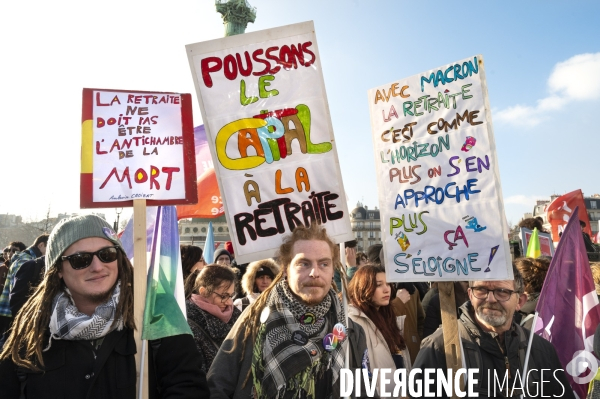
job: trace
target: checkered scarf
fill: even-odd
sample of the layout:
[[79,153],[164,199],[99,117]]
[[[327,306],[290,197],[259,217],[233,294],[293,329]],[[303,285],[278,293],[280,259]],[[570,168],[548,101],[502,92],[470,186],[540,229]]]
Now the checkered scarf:
[[69,289],[67,288],[53,299],[52,313],[49,326],[51,335],[49,340],[48,347],[43,351],[47,351],[50,348],[52,339],[58,340],[62,339],[67,340],[93,340],[106,336],[115,329],[122,330],[123,326],[123,322],[122,318],[113,324],[120,293],[120,279],[113,291],[110,298],[104,303],[98,306],[91,317],[79,311],[73,301]]
[[[331,353],[323,349],[323,337],[333,331],[333,326],[337,323],[345,324],[344,310],[334,291],[330,290],[328,294],[320,304],[313,307],[309,307],[299,302],[290,291],[287,280],[278,283],[271,292],[266,305],[270,310],[268,319],[260,326],[253,350],[252,371],[255,398],[283,398],[287,391],[295,391],[292,397],[303,398],[315,398],[315,380],[331,369],[332,374],[333,390],[337,391],[339,371],[344,365],[344,351],[347,339],[340,343]],[[304,345],[295,344],[292,340],[292,333],[299,330],[305,332],[310,340]],[[306,325],[299,322],[300,317],[309,312],[315,316],[315,323]]]

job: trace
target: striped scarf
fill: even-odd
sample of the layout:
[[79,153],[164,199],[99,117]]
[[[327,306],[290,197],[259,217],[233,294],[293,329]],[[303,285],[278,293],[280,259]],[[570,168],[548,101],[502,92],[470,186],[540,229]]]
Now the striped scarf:
[[[289,288],[287,281],[280,281],[271,292],[265,308],[269,308],[270,312],[267,320],[260,326],[253,349],[252,372],[255,399],[273,398],[278,399],[284,398],[286,391],[293,391],[293,398],[316,399],[315,385],[316,380],[323,377],[324,373],[331,372],[333,385],[332,389],[337,391],[339,372],[344,363],[344,356],[347,338],[329,353],[323,349],[323,337],[333,331],[333,326],[337,323],[345,324],[344,310],[332,289],[320,304],[313,307],[309,307],[299,302],[294,296]],[[299,330],[308,335],[308,341],[304,346],[292,342],[292,333]],[[299,322],[300,317],[308,312],[312,313],[316,320],[314,324],[303,324]],[[326,397],[331,397],[333,392],[329,392]],[[323,392],[319,392],[319,397],[323,396]]]
[[67,287],[53,299],[52,313],[49,326],[50,330],[50,337],[48,347],[43,351],[47,351],[50,348],[52,339],[58,340],[62,339],[67,340],[92,340],[104,337],[114,330],[123,330],[123,322],[122,318],[113,324],[120,293],[120,279],[113,291],[110,298],[104,303],[98,306],[91,317],[79,311],[73,301],[70,292]]

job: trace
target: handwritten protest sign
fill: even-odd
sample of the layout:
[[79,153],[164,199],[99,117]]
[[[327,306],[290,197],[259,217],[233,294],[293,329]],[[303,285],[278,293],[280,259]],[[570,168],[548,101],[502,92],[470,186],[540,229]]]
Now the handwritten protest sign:
[[116,90],[83,89],[82,132],[81,197],[81,208],[131,206],[134,199],[147,199],[154,205],[170,205],[197,202],[193,130],[190,94],[147,92]]
[[382,224],[382,232],[387,278],[391,281],[405,281],[494,280],[512,278],[510,256],[494,139],[482,56],[479,55],[368,90]]
[[234,36],[186,46],[218,179],[224,207],[238,263],[273,256],[283,237],[300,224],[321,223],[338,243],[352,239],[349,219],[336,150],[313,23],[309,22]]

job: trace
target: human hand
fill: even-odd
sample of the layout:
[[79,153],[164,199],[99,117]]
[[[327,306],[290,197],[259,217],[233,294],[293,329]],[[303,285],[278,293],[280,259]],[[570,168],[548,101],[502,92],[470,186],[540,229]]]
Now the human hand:
[[396,296],[401,299],[401,300],[403,303],[407,303],[410,299],[410,294],[407,290],[403,288],[398,290]]
[[356,247],[350,248],[352,247],[347,247],[345,248],[346,258],[346,263],[348,267],[356,267],[356,255],[357,251]]

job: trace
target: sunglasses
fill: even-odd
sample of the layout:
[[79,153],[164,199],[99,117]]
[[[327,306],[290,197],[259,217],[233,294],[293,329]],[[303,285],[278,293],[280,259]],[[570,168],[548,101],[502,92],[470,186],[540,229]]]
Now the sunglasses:
[[62,260],[68,260],[70,264],[73,269],[78,270],[86,268],[90,266],[93,260],[95,254],[101,262],[106,263],[110,263],[117,260],[119,246],[112,246],[103,248],[95,252],[81,252],[66,256],[61,257]]

